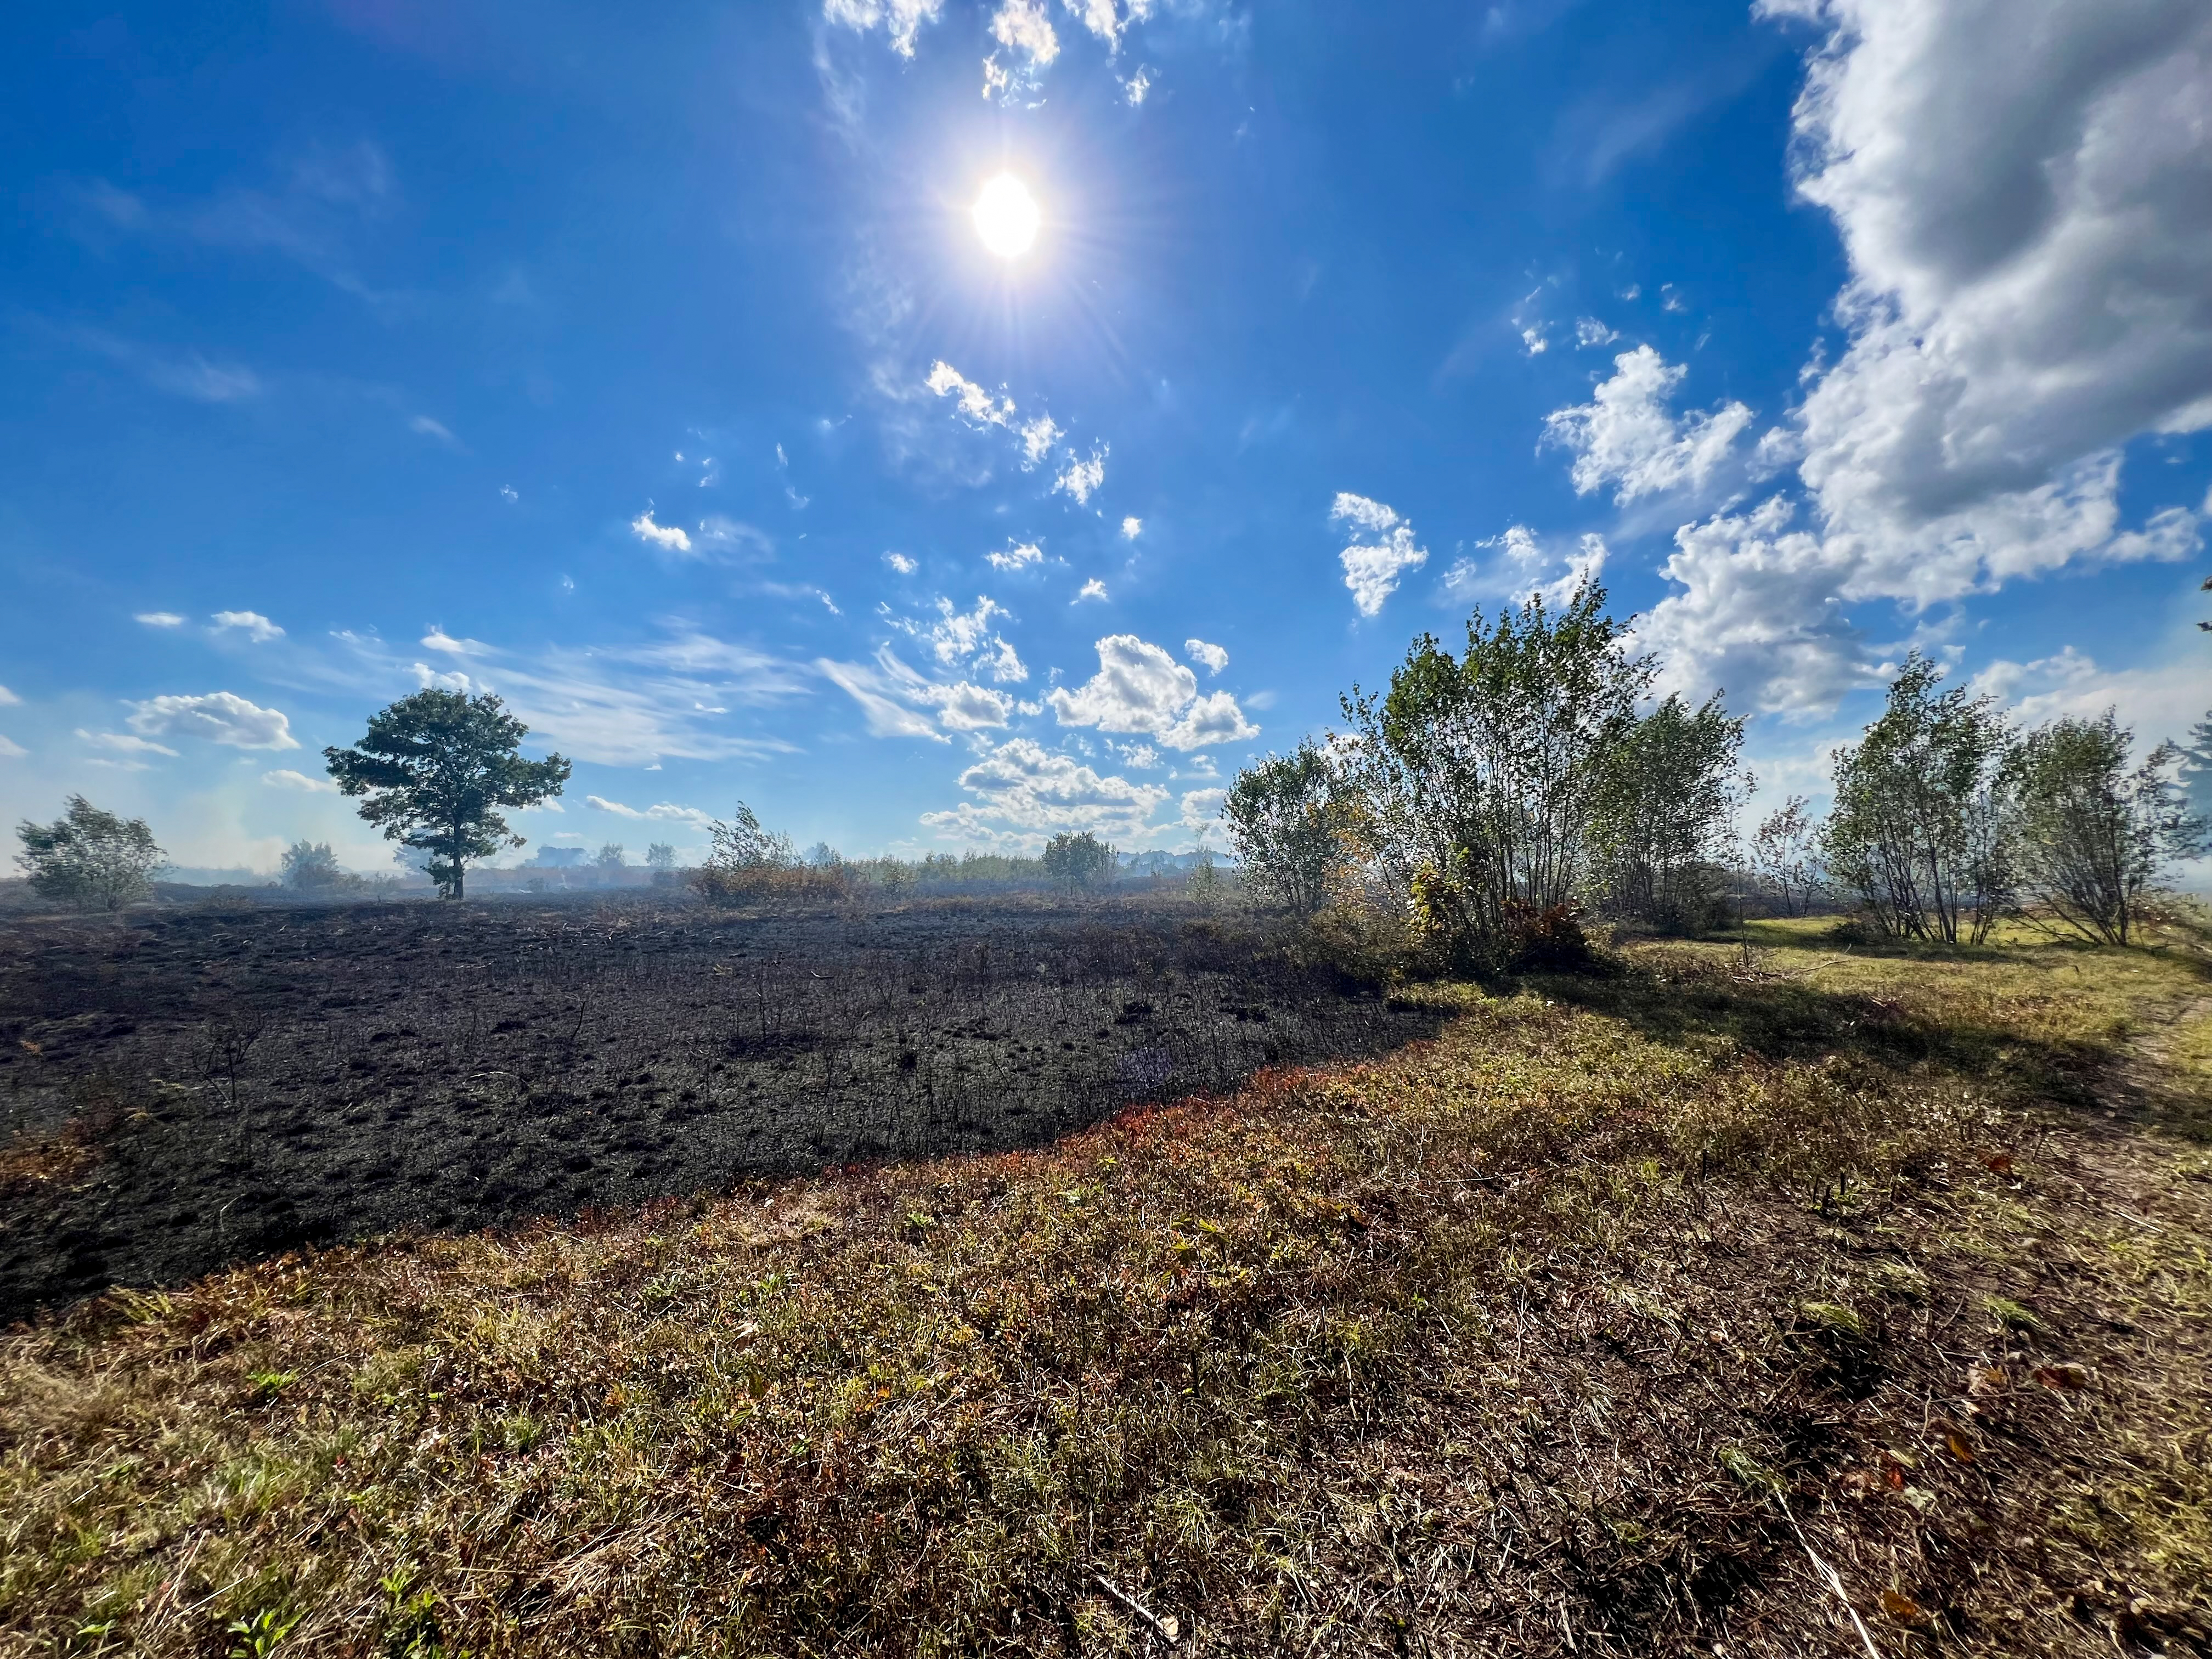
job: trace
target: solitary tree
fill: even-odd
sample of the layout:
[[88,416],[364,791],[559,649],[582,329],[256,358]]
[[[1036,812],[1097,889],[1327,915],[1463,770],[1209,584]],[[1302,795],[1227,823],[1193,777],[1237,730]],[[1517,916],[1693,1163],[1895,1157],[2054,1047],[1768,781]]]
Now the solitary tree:
[[1057,886],[1069,893],[1097,885],[1109,878],[1116,860],[1114,849],[1090,831],[1078,833],[1062,832],[1053,836],[1044,848],[1041,860],[1044,874]]
[[625,866],[625,849],[622,843],[604,843],[595,855],[593,861],[596,866],[604,871],[617,871]]
[[1288,756],[1270,755],[1238,772],[1227,793],[1221,810],[1246,881],[1254,890],[1301,913],[1310,914],[1325,905],[1355,859],[1354,835],[1359,815],[1354,799],[1325,753],[1308,738]]
[[323,890],[343,885],[348,878],[328,843],[313,844],[303,839],[290,845],[282,856],[280,867],[283,884],[289,889],[304,891]]
[[491,856],[503,846],[522,846],[526,838],[512,833],[500,809],[529,807],[559,794],[570,774],[570,763],[556,754],[532,762],[519,753],[528,726],[506,712],[500,697],[428,689],[402,699],[371,717],[366,738],[354,748],[325,750],[329,772],[344,794],[363,798],[359,815],[382,828],[386,837],[430,856],[426,871],[447,898],[463,898],[466,864]]
[[646,859],[647,867],[656,872],[672,872],[676,866],[677,850],[672,843],[655,842],[649,845]]
[[152,875],[166,860],[144,819],[127,819],[95,807],[80,794],[68,797],[64,815],[50,823],[21,823],[16,832],[22,847],[15,860],[35,893],[82,908],[114,911],[149,892]]

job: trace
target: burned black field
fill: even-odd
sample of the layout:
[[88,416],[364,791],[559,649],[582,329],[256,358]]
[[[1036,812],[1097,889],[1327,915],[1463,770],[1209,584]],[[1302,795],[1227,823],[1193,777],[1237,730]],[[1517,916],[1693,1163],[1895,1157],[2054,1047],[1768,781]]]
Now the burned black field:
[[117,1285],[167,1285],[256,1255],[406,1230],[464,1230],[720,1189],[750,1176],[920,1154],[1006,1149],[1047,1140],[1134,1103],[1229,1089],[1263,1066],[1374,1054],[1434,1031],[1437,1018],[1304,965],[1260,922],[1213,919],[1167,902],[1079,904],[1014,899],[793,914],[720,914],[680,903],[414,903],[312,908],[258,905],[141,913],[119,925],[25,922],[0,937],[0,1318],[12,1319]]

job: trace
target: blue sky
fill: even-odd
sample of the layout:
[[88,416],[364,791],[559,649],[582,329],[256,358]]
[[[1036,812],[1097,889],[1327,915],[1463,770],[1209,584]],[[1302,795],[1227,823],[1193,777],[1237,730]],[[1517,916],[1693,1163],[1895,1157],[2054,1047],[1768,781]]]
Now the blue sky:
[[[625,9],[472,0],[284,0],[269,6],[11,8],[0,27],[0,812],[49,817],[70,791],[147,817],[180,862],[268,867],[291,838],[330,839],[356,868],[388,868],[388,851],[320,781],[319,748],[356,738],[374,708],[428,682],[493,688],[577,766],[562,810],[521,817],[532,842],[702,842],[701,823],[743,798],[774,825],[855,852],[1030,846],[1059,827],[1099,828],[1127,847],[1188,846],[1239,763],[1327,725],[1351,683],[1382,681],[1413,635],[1595,568],[1675,684],[1747,712],[1764,799],[1820,791],[1830,747],[1865,720],[1885,666],[1918,645],[2032,717],[2117,705],[2147,738],[2179,734],[2212,699],[2196,602],[2212,463],[2212,12],[2189,0],[1803,0],[1363,6],[1181,0],[835,0]],[[1034,244],[1012,258],[985,246],[971,208],[1006,173],[1037,207]]]

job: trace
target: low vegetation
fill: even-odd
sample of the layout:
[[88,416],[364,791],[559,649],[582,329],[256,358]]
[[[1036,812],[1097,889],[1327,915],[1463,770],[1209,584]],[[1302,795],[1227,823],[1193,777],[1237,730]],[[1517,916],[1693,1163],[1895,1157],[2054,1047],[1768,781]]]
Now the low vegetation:
[[45,899],[82,908],[114,912],[147,896],[166,857],[144,819],[127,819],[94,805],[82,795],[71,795],[62,817],[46,824],[26,821],[18,825],[16,862],[32,890]]
[[1382,694],[1354,689],[1341,702],[1347,730],[1247,766],[1232,782],[1222,812],[1251,891],[1304,913],[1343,910],[1331,930],[1381,941],[1391,933],[1413,971],[1483,973],[1582,960],[1587,916],[1658,933],[1692,934],[1755,907],[1787,915],[1840,900],[1879,938],[1980,945],[2008,917],[2104,944],[2128,944],[2164,877],[2212,845],[2212,818],[2190,808],[2205,793],[2207,726],[2191,748],[2161,743],[2134,763],[2135,737],[2108,710],[2100,720],[2061,718],[2025,731],[1917,653],[1900,669],[1875,721],[1835,757],[1833,807],[1821,822],[1793,794],[1741,844],[1735,821],[1755,780],[1738,767],[1744,724],[1713,697],[1694,709],[1675,695],[1653,701],[1662,664],[1636,653],[1600,586],[1586,583],[1555,611],[1540,593],[1491,617],[1474,611],[1457,658],[1426,635],[1414,641]]
[[2211,1568],[2212,998],[2185,938],[2127,952],[1998,933],[1985,948],[1841,949],[1817,922],[1761,924],[1727,942],[1632,946],[1600,973],[1409,992],[1450,1016],[1438,1040],[1352,1069],[1272,1073],[1236,1095],[1138,1109],[1042,1150],[844,1171],[507,1233],[415,1238],[270,1261],[164,1292],[113,1292],[0,1346],[0,1652],[316,1654],[1190,1652],[2053,1654],[2203,1651]]

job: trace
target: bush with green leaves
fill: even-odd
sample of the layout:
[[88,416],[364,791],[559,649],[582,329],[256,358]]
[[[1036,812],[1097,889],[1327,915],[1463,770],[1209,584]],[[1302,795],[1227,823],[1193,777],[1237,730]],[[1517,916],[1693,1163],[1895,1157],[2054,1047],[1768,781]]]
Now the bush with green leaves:
[[1672,694],[1646,714],[1626,721],[1601,768],[1591,805],[1592,884],[1594,894],[1611,914],[1671,932],[1705,928],[1717,919],[1724,890],[1722,861],[1732,843],[1731,822],[1741,793],[1738,761],[1745,721],[1725,714],[1717,694],[1694,709]]
[[280,859],[280,880],[286,888],[302,892],[327,891],[352,884],[354,878],[339,865],[329,843],[312,843],[303,839],[289,845]]
[[150,894],[152,877],[166,860],[145,820],[125,818],[93,805],[80,793],[68,797],[64,815],[48,824],[23,820],[16,829],[21,848],[15,860],[33,891],[50,900],[112,912]]
[[1434,957],[1456,965],[1502,965],[1540,938],[1547,954],[1565,932],[1593,869],[1599,807],[1654,669],[1626,650],[1623,629],[1604,612],[1605,590],[1587,584],[1556,611],[1537,596],[1487,622],[1479,610],[1468,621],[1466,652],[1455,659],[1426,635],[1417,640],[1380,697],[1355,689],[1342,704],[1352,730],[1346,775],[1362,799],[1369,854],[1390,890],[1405,896]]
[[1073,893],[1100,886],[1109,880],[1117,863],[1114,848],[1092,833],[1087,831],[1056,833],[1048,842],[1041,857],[1042,870],[1048,880],[1062,891]]
[[[1269,755],[1237,773],[1220,808],[1247,886],[1255,895],[1308,915],[1320,909],[1338,893],[1359,858],[1358,826],[1362,815],[1356,795],[1323,750],[1309,738],[1287,756]],[[1212,880],[1211,859],[1202,866]]]
[[464,897],[465,866],[526,841],[511,831],[501,809],[533,806],[558,795],[570,775],[570,763],[556,753],[533,762],[519,752],[528,726],[505,711],[501,698],[489,693],[471,695],[432,688],[399,700],[371,717],[366,737],[352,749],[326,748],[327,769],[343,794],[362,799],[360,817],[382,827],[386,836],[426,860],[423,868],[445,897]]
[[2023,894],[2033,902],[2028,916],[2094,941],[2125,945],[2136,931],[2145,896],[2172,862],[2195,856],[2204,848],[2205,823],[2190,813],[2182,789],[2172,775],[2182,750],[2165,744],[2131,769],[2132,735],[2109,710],[2098,720],[2063,718],[2023,734],[2006,760],[2004,774],[2014,853]]
[[1971,696],[1963,686],[1939,691],[1943,671],[1915,652],[1889,688],[1885,708],[1859,743],[1838,752],[1834,763],[1834,801],[1820,842],[1823,855],[1838,883],[1856,894],[1866,914],[1883,936],[1980,944],[2012,903],[2017,885],[2002,775],[2013,734],[1990,698]]

